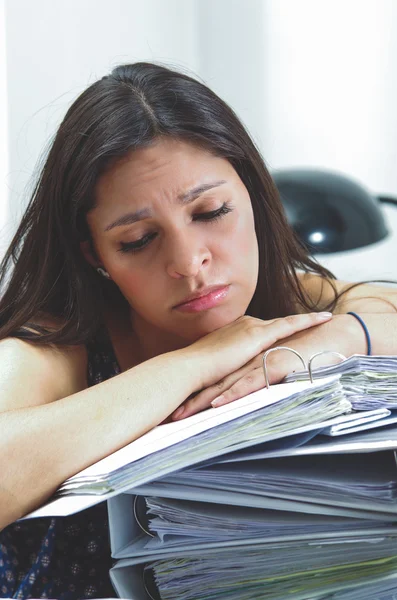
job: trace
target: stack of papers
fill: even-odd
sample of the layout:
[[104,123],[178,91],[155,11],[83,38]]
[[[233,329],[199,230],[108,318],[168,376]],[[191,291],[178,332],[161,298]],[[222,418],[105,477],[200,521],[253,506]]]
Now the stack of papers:
[[202,600],[284,600],[289,597],[295,600],[391,600],[397,598],[397,470],[396,462],[397,428],[397,357],[367,357],[355,356],[336,366],[317,370],[316,374],[332,374],[313,383],[306,380],[285,383],[261,390],[225,406],[208,410],[183,420],[158,426],[132,443],[67,480],[50,502],[26,518],[69,514],[108,499],[111,548],[115,562],[110,574],[118,595],[133,600],[167,599]]
[[368,583],[365,585],[352,588],[351,587],[347,590],[338,591],[326,596],[321,595],[311,599],[312,600],[396,600],[397,596],[397,574],[382,578],[374,583]]
[[331,417],[327,424],[320,416],[312,426],[301,428],[299,422],[280,436],[257,437],[254,444],[239,446],[239,438],[229,452],[221,452],[134,488],[129,493],[109,501],[109,512],[113,557],[120,559],[110,572],[117,592],[136,599],[233,600],[284,600],[288,597],[298,600],[395,600],[397,596],[397,471],[395,452],[397,446],[396,414],[391,411],[397,406],[397,356],[378,361],[364,357],[354,358],[320,373],[339,375],[345,392],[355,410]]
[[[365,442],[355,441],[356,451],[329,453],[325,450],[310,453],[310,449],[320,446],[316,436],[297,445],[284,447],[286,457],[231,461],[234,454],[254,453],[258,446],[250,447],[162,477],[109,502],[110,524],[115,558],[121,558],[110,572],[117,591],[137,600],[183,598],[189,600],[217,599],[254,600],[261,598],[280,600],[290,597],[296,600],[395,600],[397,596],[397,468],[395,451],[382,451],[382,445],[369,451]],[[388,427],[378,431],[360,433],[336,440],[323,436],[323,446],[343,444],[347,438],[382,438],[388,428],[386,447],[397,448],[397,429]],[[122,517],[123,511],[135,521],[129,534]],[[123,533],[117,536],[116,513],[119,526],[124,523]],[[141,592],[134,588],[135,582],[143,582]],[[307,448],[306,454],[289,455]],[[262,448],[273,443],[264,442]]]
[[67,480],[60,488],[59,494],[102,494],[126,487],[133,487],[158,478],[163,475],[229,452],[259,443],[283,437],[287,434],[308,430],[319,423],[350,411],[352,407],[344,394],[338,377],[318,381],[316,385],[300,382],[287,385],[283,384],[258,391],[239,401],[194,415],[188,419],[165,424],[150,431],[124,448]]
[[[26,518],[68,514],[81,510],[121,492],[157,479],[162,476],[222,455],[263,442],[322,428],[333,423],[333,419],[351,411],[351,403],[346,399],[338,376],[320,380],[313,384],[306,381],[277,385],[261,390],[234,402],[216,409],[210,409],[183,420],[160,425],[123,448],[68,479],[59,489],[54,500],[30,514]],[[86,500],[89,495],[95,500]]]
[[228,600],[257,600],[262,597],[268,600],[284,600],[288,597],[293,598],[310,598],[317,592],[323,593],[343,589],[352,584],[370,582],[379,577],[393,574],[397,567],[396,538],[354,543],[351,554],[346,553],[341,564],[341,547],[339,543],[330,544],[326,547],[316,544],[285,547],[270,546],[263,548],[239,550],[238,552],[220,551],[214,556],[209,553],[195,557],[180,557],[158,560],[148,564],[145,569],[152,571],[156,585],[162,600],[174,600],[179,597],[188,600],[202,600],[206,598],[224,598]]
[[261,598],[283,600],[288,596],[303,600],[337,598],[350,598],[347,591],[357,587],[357,599],[370,582],[372,592],[397,590],[397,580],[389,581],[397,566],[397,467],[394,453],[390,451],[364,454],[312,455],[195,467],[169,475],[132,491],[145,496],[126,494],[109,502],[113,557],[125,559],[116,563],[110,574],[118,592],[140,600],[151,598],[144,593],[134,595],[126,583],[131,579],[142,580],[153,598],[165,599],[180,597],[192,600],[219,598],[240,600]]
[[[362,540],[350,540],[336,539],[328,542],[318,541],[262,544],[191,551],[176,555],[160,556],[153,560],[135,558],[118,561],[109,573],[118,592],[134,600],[154,599],[173,600],[180,598],[187,600],[209,600],[223,598],[230,600],[257,600],[262,597],[268,600],[284,600],[289,597],[295,600],[315,600],[334,598],[333,594],[340,593],[336,598],[352,598],[348,593],[356,588],[364,591],[368,587],[373,592],[380,590],[387,592],[397,589],[395,574],[397,566],[396,546],[397,540],[394,536],[375,536]],[[368,596],[373,600],[378,596]],[[382,595],[382,600],[390,597]]]
[[[342,362],[332,366],[313,368],[313,379],[337,374],[341,374],[341,382],[355,410],[368,410],[380,408],[397,409],[397,356],[379,356],[353,355]],[[288,375],[285,379],[286,382],[299,381],[309,378],[306,370]]]
[[332,507],[343,507],[358,508],[370,511],[391,513],[397,516],[397,467],[394,454],[385,452],[367,455],[363,461],[361,454],[327,456],[301,456],[245,461],[238,463],[238,470],[235,463],[217,464],[203,468],[189,469],[165,477],[160,481],[181,486],[192,486],[217,490],[239,491],[243,488],[245,492],[269,497],[315,503]]
[[249,540],[262,539],[274,540],[318,538],[320,535],[324,541],[332,537],[349,537],[381,535],[393,533],[397,536],[397,525],[377,520],[365,520],[324,515],[314,515],[305,513],[268,510],[216,504],[164,498],[150,497],[140,497],[146,503],[146,528],[151,535],[145,535],[145,550],[163,552],[170,548],[181,548],[188,546],[207,544],[232,540]]

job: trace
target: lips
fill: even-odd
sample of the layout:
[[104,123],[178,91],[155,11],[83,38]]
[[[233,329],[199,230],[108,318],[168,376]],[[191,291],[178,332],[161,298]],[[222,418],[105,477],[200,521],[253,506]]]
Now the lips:
[[209,294],[216,291],[224,289],[226,286],[225,284],[220,284],[213,286],[207,287],[197,291],[197,292],[193,293],[188,296],[181,302],[174,306],[174,308],[177,308],[183,305],[208,295]]

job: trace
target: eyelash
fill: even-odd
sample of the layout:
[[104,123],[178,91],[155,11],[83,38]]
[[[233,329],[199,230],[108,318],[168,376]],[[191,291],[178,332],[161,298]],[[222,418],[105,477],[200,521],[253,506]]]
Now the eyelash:
[[[234,207],[228,202],[225,202],[220,208],[214,211],[199,214],[194,216],[193,220],[198,221],[210,222],[213,223],[220,219],[224,216],[232,211]],[[121,242],[121,248],[117,251],[124,253],[136,253],[144,249],[154,238],[158,234],[149,234],[134,242],[128,242],[130,243]]]

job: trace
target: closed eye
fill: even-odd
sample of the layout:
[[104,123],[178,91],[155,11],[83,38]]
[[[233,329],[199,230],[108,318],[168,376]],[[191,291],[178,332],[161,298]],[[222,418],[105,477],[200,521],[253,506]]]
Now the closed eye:
[[229,203],[225,202],[219,209],[209,212],[204,213],[200,213],[196,215],[194,215],[193,220],[195,221],[199,220],[206,221],[213,221],[231,212],[234,208]]
[[[120,247],[118,251],[124,253],[135,253],[141,251],[146,247],[157,237],[157,233],[153,233],[146,235],[134,242],[121,242]],[[219,209],[210,212],[200,213],[193,216],[193,221],[200,221],[213,222],[221,218],[232,211],[234,207],[229,202],[225,202]]]

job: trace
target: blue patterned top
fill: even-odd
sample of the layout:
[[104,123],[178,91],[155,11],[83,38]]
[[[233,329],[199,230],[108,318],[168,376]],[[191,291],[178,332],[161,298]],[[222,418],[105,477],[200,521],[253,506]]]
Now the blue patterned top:
[[[115,593],[110,582],[109,573],[112,563],[110,551],[107,510],[106,501],[77,514],[66,517],[34,519],[13,523],[0,532],[0,598],[56,598],[60,600],[77,600],[85,598],[95,598],[114,597]],[[103,337],[101,343],[87,346],[88,354],[88,385],[92,386],[121,372],[108,337]]]

